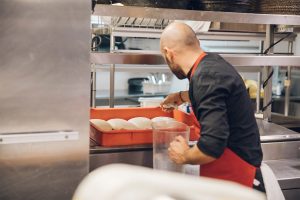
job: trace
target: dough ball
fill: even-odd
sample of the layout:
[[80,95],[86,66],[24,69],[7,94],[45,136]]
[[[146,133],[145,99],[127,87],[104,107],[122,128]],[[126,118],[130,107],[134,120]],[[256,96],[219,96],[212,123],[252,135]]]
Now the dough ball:
[[177,121],[173,118],[167,117],[156,117],[152,119],[153,124],[154,122],[165,121]]
[[[245,80],[245,84],[250,96],[250,98],[256,98],[256,93],[258,89],[258,83],[256,81],[252,80]],[[264,95],[264,91],[262,88],[261,91],[260,96],[263,97]]]
[[257,82],[253,80],[246,80],[244,81],[247,89],[250,88],[257,89]]
[[111,131],[113,129],[111,125],[107,122],[105,120],[97,119],[90,119],[90,123],[91,123],[98,129],[102,131]]
[[133,118],[127,121],[133,124],[139,129],[152,129],[152,122],[149,118],[143,117],[137,117]]
[[115,130],[134,130],[138,129],[135,125],[123,119],[119,119],[117,118],[115,119],[111,119],[107,121],[112,127]]

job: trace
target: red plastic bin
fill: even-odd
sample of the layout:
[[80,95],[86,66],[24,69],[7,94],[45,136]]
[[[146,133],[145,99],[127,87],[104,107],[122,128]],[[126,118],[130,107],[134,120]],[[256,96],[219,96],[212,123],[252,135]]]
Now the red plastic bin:
[[[190,140],[193,141],[198,139],[200,133],[199,129],[194,126],[192,118],[189,114],[183,112],[178,110],[174,110],[173,112],[169,113],[162,111],[161,108],[142,108],[136,107],[138,108],[91,108],[90,113],[90,119],[97,119],[108,120],[114,118],[119,118],[123,119],[128,120],[135,117],[146,117],[151,119],[155,117],[162,116],[171,117],[175,119],[180,122],[182,122],[190,126]],[[117,146],[131,145],[142,144],[152,144],[152,130],[119,130],[105,131],[101,131],[95,127],[91,123],[90,128],[90,137],[98,143],[99,145],[108,147]]]

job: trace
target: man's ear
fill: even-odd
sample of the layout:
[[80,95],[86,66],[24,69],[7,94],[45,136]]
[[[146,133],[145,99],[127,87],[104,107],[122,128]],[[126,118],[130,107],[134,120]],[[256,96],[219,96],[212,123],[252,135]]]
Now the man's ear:
[[164,47],[163,50],[164,54],[168,59],[172,61],[173,59],[173,51],[167,47]]

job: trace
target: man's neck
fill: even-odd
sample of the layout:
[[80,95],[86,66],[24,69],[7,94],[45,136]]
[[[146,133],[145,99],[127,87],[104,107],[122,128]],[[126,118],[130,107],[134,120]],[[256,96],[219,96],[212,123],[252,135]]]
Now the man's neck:
[[182,64],[183,68],[182,69],[186,76],[192,68],[194,64],[197,60],[200,54],[204,52],[203,50],[198,50],[200,51],[188,53],[189,56],[190,57],[185,60],[184,61],[183,66]]

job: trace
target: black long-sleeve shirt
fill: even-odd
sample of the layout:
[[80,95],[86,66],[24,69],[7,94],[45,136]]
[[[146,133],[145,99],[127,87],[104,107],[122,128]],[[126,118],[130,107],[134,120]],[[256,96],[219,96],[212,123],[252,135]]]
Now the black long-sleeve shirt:
[[260,142],[259,132],[254,115],[253,109],[251,105],[251,101],[244,84],[243,80],[233,66],[226,62],[223,58],[216,54],[208,53],[199,64],[194,74],[191,78],[190,83],[189,95],[194,112],[201,126],[201,136],[197,144],[198,148],[206,154],[216,158],[220,157],[227,146],[241,158],[250,164],[257,167],[261,166],[262,156],[262,152]]

